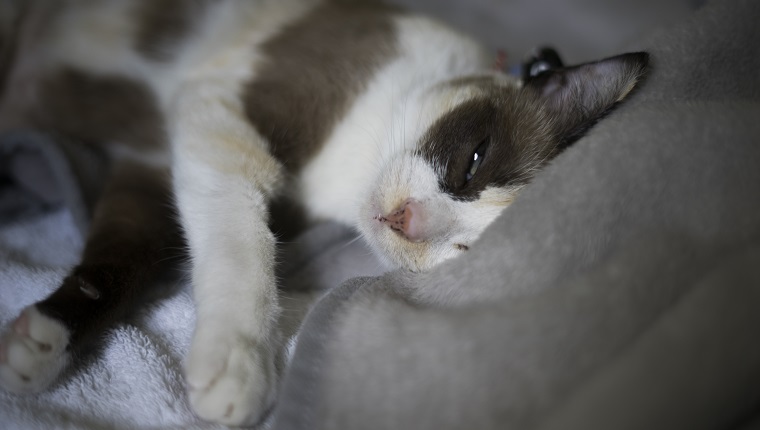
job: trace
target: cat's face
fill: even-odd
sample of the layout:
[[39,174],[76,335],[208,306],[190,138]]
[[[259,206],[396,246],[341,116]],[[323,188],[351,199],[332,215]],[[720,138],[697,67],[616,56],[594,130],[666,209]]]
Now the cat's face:
[[487,226],[511,204],[517,194],[546,163],[577,138],[630,92],[646,71],[647,54],[627,54],[602,61],[545,73],[522,85],[498,75],[492,75],[462,79],[435,86],[433,96],[448,102],[443,109],[439,103],[435,119],[412,148],[399,152],[384,163],[372,191],[363,204],[360,213],[359,228],[372,246],[393,263],[415,271],[424,270],[467,251]]

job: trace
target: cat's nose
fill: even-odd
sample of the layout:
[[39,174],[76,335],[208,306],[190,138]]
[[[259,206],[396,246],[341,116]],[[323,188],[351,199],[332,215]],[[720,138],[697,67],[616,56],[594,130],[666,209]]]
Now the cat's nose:
[[404,201],[395,209],[385,216],[380,216],[376,219],[388,225],[391,229],[413,242],[419,242],[425,239],[423,229],[425,215],[423,205],[415,199],[409,198]]

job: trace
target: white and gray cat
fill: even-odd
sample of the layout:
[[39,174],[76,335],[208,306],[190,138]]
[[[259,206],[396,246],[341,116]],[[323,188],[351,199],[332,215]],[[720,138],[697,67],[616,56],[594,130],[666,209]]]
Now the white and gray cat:
[[396,265],[420,272],[467,251],[539,169],[625,98],[645,75],[648,59],[645,53],[626,54],[593,63],[546,71],[524,82],[492,68],[493,56],[469,39],[436,22],[375,3],[350,1],[284,0],[237,1],[233,0],[45,1],[14,2],[19,19],[12,34],[13,61],[4,65],[0,128],[35,127],[108,148],[112,172],[95,212],[82,260],[49,298],[27,307],[0,338],[0,386],[16,393],[45,390],[89,343],[134,307],[163,266],[186,245],[191,259],[191,280],[197,306],[197,324],[186,362],[187,385],[192,408],[206,420],[230,424],[254,423],[272,402],[277,381],[278,299],[275,272],[275,236],[270,228],[272,201],[283,199],[299,204],[309,220],[336,220],[355,227],[377,252]]

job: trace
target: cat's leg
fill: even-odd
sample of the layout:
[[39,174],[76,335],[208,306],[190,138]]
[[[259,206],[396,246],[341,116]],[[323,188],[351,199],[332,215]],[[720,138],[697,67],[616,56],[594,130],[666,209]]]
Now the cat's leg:
[[192,260],[192,280],[197,310],[197,320],[192,344],[185,365],[190,400],[197,414],[206,420],[234,425],[251,424],[260,418],[273,401],[277,375],[275,362],[279,345],[276,324],[278,308],[274,266],[275,239],[268,227],[268,204],[283,180],[282,167],[270,154],[266,142],[249,124],[244,114],[235,85],[217,80],[191,84],[178,98],[170,132],[174,153],[173,168],[175,193]]
[[0,339],[0,386],[13,392],[34,392],[47,388],[72,360],[72,356],[86,348],[110,326],[131,309],[154,277],[170,263],[175,262],[180,255],[183,245],[172,209],[167,169],[158,169],[131,163],[123,163],[116,166],[97,206],[81,262],[64,280],[61,286],[46,299],[28,307],[6,329]]

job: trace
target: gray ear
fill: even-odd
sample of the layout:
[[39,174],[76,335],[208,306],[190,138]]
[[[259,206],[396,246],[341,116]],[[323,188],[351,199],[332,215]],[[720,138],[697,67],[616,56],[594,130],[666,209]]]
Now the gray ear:
[[549,111],[556,124],[555,128],[563,144],[567,145],[582,136],[584,132],[605,115],[627,96],[646,75],[649,57],[645,51],[620,55],[595,62],[546,71],[525,82],[525,90],[536,91]]

